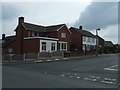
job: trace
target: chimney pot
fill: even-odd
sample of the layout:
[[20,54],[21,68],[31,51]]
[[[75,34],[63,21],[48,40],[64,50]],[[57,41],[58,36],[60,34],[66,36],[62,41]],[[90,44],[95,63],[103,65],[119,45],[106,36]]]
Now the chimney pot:
[[20,24],[24,23],[24,17],[19,17],[18,23]]
[[82,30],[84,28],[81,26],[79,26],[79,29]]
[[2,40],[5,40],[5,36],[7,35],[3,34],[2,35]]

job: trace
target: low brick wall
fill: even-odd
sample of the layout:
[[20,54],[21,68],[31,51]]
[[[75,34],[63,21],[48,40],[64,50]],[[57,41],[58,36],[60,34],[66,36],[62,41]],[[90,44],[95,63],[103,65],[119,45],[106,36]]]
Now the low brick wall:
[[83,56],[85,54],[81,51],[71,51],[70,56]]
[[2,60],[6,61],[17,60],[24,60],[25,61],[30,60],[34,60],[38,59],[36,60],[41,59],[48,59],[52,58],[50,59],[55,58],[63,58],[64,57],[64,53],[62,52],[56,51],[58,52],[47,52],[33,53],[29,53],[21,55],[17,54],[9,54],[3,55],[3,56]]
[[24,56],[22,55],[12,55],[11,59],[14,60],[23,60],[24,58]]
[[31,60],[38,59],[38,54],[34,53],[26,53],[28,54],[24,54],[24,60]]
[[91,55],[95,55],[95,51],[85,51],[87,52],[79,51],[71,51],[70,56],[82,56]]
[[9,54],[11,55],[7,54],[2,56],[2,60],[6,61],[17,60],[23,60],[24,59],[23,55],[15,54],[17,55]]

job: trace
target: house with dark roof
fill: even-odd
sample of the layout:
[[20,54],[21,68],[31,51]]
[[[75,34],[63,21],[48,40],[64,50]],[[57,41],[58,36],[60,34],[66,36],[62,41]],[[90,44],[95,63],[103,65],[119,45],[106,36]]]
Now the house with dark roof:
[[71,32],[66,25],[67,24],[63,24],[48,26],[43,26],[29,23],[25,22],[24,21],[24,17],[19,17],[18,20],[18,24],[14,31],[17,33],[15,34],[17,35],[13,36],[6,37],[4,33],[2,37],[3,43],[3,50],[4,50],[8,53],[18,54],[31,53],[45,52],[62,51],[70,51],[70,44],[71,40],[70,38]]
[[115,45],[111,42],[113,41],[105,41],[104,46],[107,47],[113,47]]
[[68,30],[70,30],[72,34],[71,35],[71,43],[72,41],[71,46],[71,51],[85,51],[83,52],[90,51],[94,51],[96,47],[96,36],[90,32],[86,30],[83,30],[83,27],[81,26],[78,28],[70,27],[70,29]]
[[96,37],[98,38],[98,46],[99,48],[103,48],[105,44],[105,40],[101,37],[97,35]]

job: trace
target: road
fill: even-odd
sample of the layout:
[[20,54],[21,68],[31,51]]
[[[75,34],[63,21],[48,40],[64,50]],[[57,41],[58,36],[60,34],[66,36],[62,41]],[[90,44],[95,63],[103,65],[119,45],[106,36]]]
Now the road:
[[118,84],[118,55],[108,55],[106,56],[97,57],[82,59],[75,59],[63,61],[49,62],[39,63],[35,63],[17,64],[3,64],[2,71],[3,69],[3,74],[2,72],[3,78],[3,88],[116,88],[118,87],[117,82]]

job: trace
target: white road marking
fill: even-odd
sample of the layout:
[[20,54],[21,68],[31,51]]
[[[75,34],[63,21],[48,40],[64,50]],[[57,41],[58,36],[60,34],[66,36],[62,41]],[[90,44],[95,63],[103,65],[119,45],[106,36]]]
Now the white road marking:
[[84,78],[84,80],[95,81],[96,81],[96,79]]
[[33,61],[36,62],[42,62],[44,60],[39,60],[37,61]]
[[74,76],[68,76],[72,78]]
[[81,77],[76,77],[79,79]]
[[66,75],[60,75],[64,77]]
[[86,80],[88,80],[88,78],[83,78]]
[[104,70],[114,71],[118,71],[118,65],[113,65],[115,66],[111,66],[107,68],[104,68]]
[[115,84],[117,83],[106,81],[100,81],[107,84]]
[[94,81],[96,81],[96,79],[91,80]]
[[61,59],[55,59],[56,61]]
[[78,75],[76,73],[73,75]]
[[113,67],[118,67],[118,65],[114,65],[116,66],[110,66]]
[[108,68],[104,68],[104,70],[113,71],[118,71],[118,69]]
[[74,70],[79,70],[81,68],[73,68],[75,69],[71,69]]
[[48,61],[53,61],[51,60],[45,60]]
[[64,58],[64,60],[70,59],[68,58]]
[[112,81],[116,81],[116,79],[104,78],[106,80]]
[[90,76],[88,77],[95,78],[99,79],[101,77],[92,76]]

